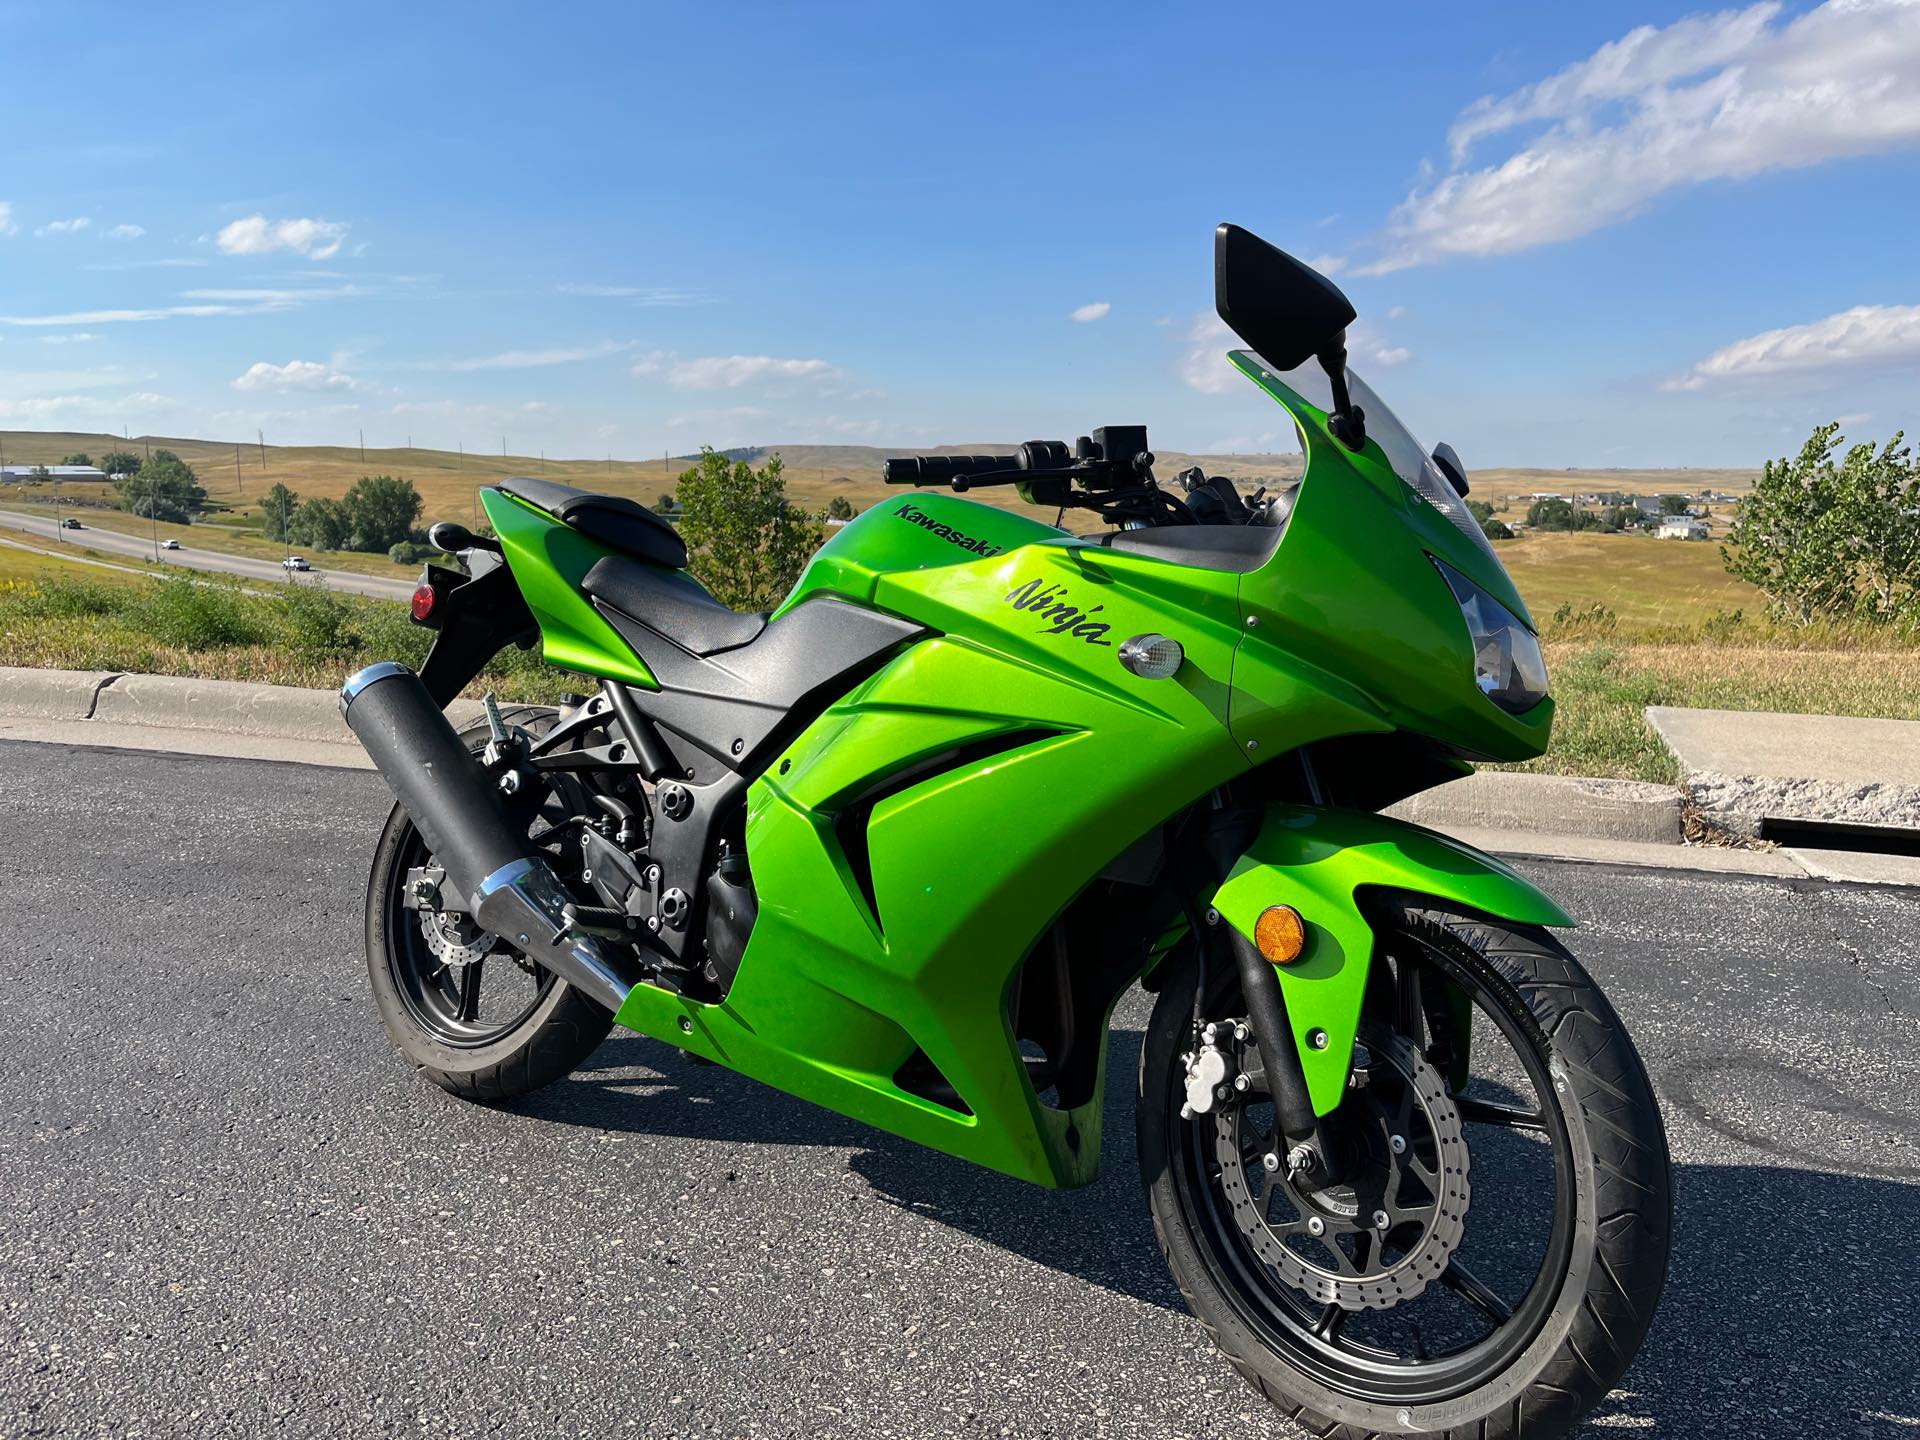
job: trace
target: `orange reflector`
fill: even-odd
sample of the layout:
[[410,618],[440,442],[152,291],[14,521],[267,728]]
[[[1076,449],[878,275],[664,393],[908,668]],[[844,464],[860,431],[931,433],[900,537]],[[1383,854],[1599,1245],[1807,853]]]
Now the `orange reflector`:
[[1262,956],[1275,965],[1287,965],[1296,960],[1304,949],[1305,931],[1303,919],[1292,907],[1281,905],[1267,908],[1259,915],[1255,929],[1255,943]]

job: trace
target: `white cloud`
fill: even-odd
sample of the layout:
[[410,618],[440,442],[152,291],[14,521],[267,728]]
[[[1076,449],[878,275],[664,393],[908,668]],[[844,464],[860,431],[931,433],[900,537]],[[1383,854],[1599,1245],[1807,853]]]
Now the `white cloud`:
[[216,236],[216,246],[224,253],[234,255],[261,255],[284,249],[318,260],[330,259],[340,251],[349,227],[345,224],[315,218],[299,218],[270,221],[263,215],[258,214],[227,224]]
[[1236,392],[1242,381],[1239,373],[1226,358],[1225,351],[1240,346],[1242,342],[1215,313],[1202,312],[1196,316],[1188,334],[1189,345],[1180,362],[1180,374],[1189,387],[1203,393],[1220,394]]
[[509,351],[487,356],[448,362],[439,368],[455,371],[538,368],[600,358],[632,349],[633,343],[608,341],[586,346]]
[[837,369],[824,360],[741,355],[701,357],[680,357],[667,352],[654,352],[641,358],[631,369],[636,376],[665,373],[670,384],[681,389],[732,389],[763,380],[820,380],[838,377]]
[[40,337],[43,343],[52,344],[89,343],[100,338],[91,332],[76,332],[63,334],[48,334]]
[[1322,275],[1331,277],[1346,269],[1349,263],[1347,257],[1335,254],[1324,254],[1308,259],[1304,262],[1308,267],[1317,271]]
[[[1451,129],[1452,170],[1438,181],[1410,193],[1389,221],[1386,256],[1365,271],[1379,273],[1456,256],[1501,254],[1576,238],[1630,218],[1667,191],[1920,144],[1920,4],[1913,0],[1832,0],[1781,24],[1782,7],[1770,0],[1743,10],[1692,17],[1665,27],[1641,27],[1537,85],[1468,106]],[[1545,127],[1497,163],[1467,169],[1473,148],[1492,137]]]
[[363,296],[372,292],[362,287],[348,284],[333,287],[294,289],[253,288],[247,289],[192,289],[181,292],[184,299],[247,303],[264,308],[283,308],[312,300]]
[[233,388],[244,391],[267,390],[297,390],[353,389],[357,383],[354,378],[320,362],[292,360],[281,366],[267,362],[257,362],[231,383]]
[[700,292],[663,287],[648,287],[570,282],[564,282],[555,287],[560,293],[586,297],[631,299],[644,306],[684,306],[704,303],[709,298]]
[[1104,319],[1111,311],[1111,302],[1100,301],[1081,305],[1070,312],[1069,318],[1076,323],[1088,323]]
[[157,258],[147,259],[91,263],[80,268],[91,271],[114,272],[151,268],[198,268],[207,266],[210,262],[196,258]]
[[89,217],[82,216],[66,220],[52,221],[36,229],[34,233],[38,236],[57,234],[76,233],[90,227],[91,221]]
[[[1187,336],[1188,346],[1181,359],[1179,367],[1182,378],[1190,388],[1208,394],[1238,393],[1245,380],[1225,355],[1230,350],[1244,348],[1244,342],[1213,312],[1197,313]],[[1358,321],[1347,330],[1347,347],[1353,368],[1363,373],[1403,365],[1414,357],[1411,349],[1391,343],[1366,321]]]
[[4,235],[14,233],[17,227],[12,220],[12,206],[10,202],[0,202],[0,235]]
[[44,327],[143,322],[172,318],[254,313],[265,307],[221,304],[198,304],[150,308],[84,311],[38,316],[0,316],[0,324],[22,327]]
[[749,420],[764,418],[768,412],[758,407],[742,405],[689,411],[670,417],[666,423],[671,427],[727,425]]
[[127,223],[123,223],[115,225],[104,232],[106,238],[114,240],[128,240],[140,238],[146,234],[144,227],[137,224]]
[[1920,364],[1920,305],[1908,306],[1859,306],[1814,322],[1767,331],[1729,344],[1703,359],[1686,374],[1665,382],[1664,389],[1690,391],[1718,382],[1762,379],[1870,364]]

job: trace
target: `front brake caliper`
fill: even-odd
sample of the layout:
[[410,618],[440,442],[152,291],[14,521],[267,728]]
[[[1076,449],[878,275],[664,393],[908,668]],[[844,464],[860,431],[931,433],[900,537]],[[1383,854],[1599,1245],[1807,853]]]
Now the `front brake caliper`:
[[1180,1110],[1181,1119],[1190,1119],[1195,1115],[1211,1113],[1249,1088],[1249,1079],[1240,1066],[1240,1046],[1249,1038],[1248,1026],[1242,1021],[1206,1022],[1199,1030],[1199,1048],[1182,1056],[1185,1067],[1185,1102]]

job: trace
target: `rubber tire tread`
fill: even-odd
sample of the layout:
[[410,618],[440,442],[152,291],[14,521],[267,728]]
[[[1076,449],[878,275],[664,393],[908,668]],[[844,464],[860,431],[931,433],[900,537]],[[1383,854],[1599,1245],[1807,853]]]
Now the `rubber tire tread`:
[[1393,1406],[1381,1405],[1364,1421],[1336,1418],[1313,1407],[1308,1381],[1247,1326],[1210,1275],[1180,1208],[1168,1161],[1165,1096],[1190,1026],[1197,965],[1190,946],[1184,948],[1161,991],[1141,1053],[1137,1117],[1142,1174],[1157,1240],[1183,1298],[1228,1362],[1281,1413],[1322,1440],[1371,1440],[1383,1436],[1452,1440],[1552,1440],[1565,1434],[1619,1382],[1648,1331],[1665,1281],[1672,1228],[1671,1177],[1664,1125],[1650,1082],[1624,1026],[1596,983],[1549,931],[1410,906],[1379,918],[1383,925],[1440,946],[1497,988],[1503,984],[1564,1068],[1584,1121],[1596,1224],[1595,1256],[1584,1288],[1560,1295],[1546,1325],[1571,1321],[1561,1343],[1538,1363],[1519,1394],[1439,1429],[1414,1430],[1397,1423]]
[[[445,1046],[417,1025],[396,989],[387,965],[385,920],[387,891],[405,878],[394,873],[412,825],[403,809],[395,804],[381,833],[369,879],[366,912],[366,946],[370,985],[377,1010],[397,1049],[413,1068],[452,1095],[481,1104],[508,1102],[567,1076],[594,1053],[612,1029],[611,1013],[557,979],[533,1014],[515,1030],[489,1045],[467,1049]],[[547,706],[502,707],[502,719],[537,736],[552,726],[558,713]],[[485,744],[487,725],[479,719],[459,731],[476,752]]]

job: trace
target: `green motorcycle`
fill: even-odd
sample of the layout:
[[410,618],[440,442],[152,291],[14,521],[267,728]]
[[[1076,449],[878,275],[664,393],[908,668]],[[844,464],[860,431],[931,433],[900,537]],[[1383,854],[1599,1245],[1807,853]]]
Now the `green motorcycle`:
[[[1424,450],[1344,363],[1351,304],[1329,281],[1243,230],[1222,225],[1216,243],[1218,312],[1247,345],[1231,361],[1293,416],[1306,462],[1300,481],[1251,496],[1195,471],[1160,486],[1142,426],[1107,426],[1072,445],[1031,441],[1012,456],[935,455],[887,462],[886,480],[935,490],[876,505],[836,532],[771,615],[732,612],[694,582],[672,526],[632,501],[522,478],[482,491],[493,536],[433,528],[465,570],[429,566],[411,608],[437,635],[420,672],[378,663],[345,683],[344,716],[397,796],[371,871],[366,930],[373,995],[404,1056],[455,1095],[502,1102],[569,1073],[618,1023],[900,1136],[1046,1186],[1085,1184],[1098,1166],[1110,1012],[1135,982],[1156,996],[1138,1071],[1138,1144],[1152,1220],[1180,1290],[1230,1361],[1281,1410],[1326,1435],[1560,1436],[1621,1377],[1645,1334],[1666,1275],[1670,1168],[1659,1110],[1633,1044],[1601,991],[1551,932],[1570,917],[1507,865],[1377,812],[1482,760],[1524,760],[1546,748],[1554,702],[1526,607],[1462,501],[1469,483],[1451,449]],[[556,710],[488,710],[483,727],[457,734],[442,710],[504,646],[539,643],[548,663],[595,678],[596,691]],[[1088,537],[962,495],[1003,484],[1043,510],[1087,509],[1113,528]]]

